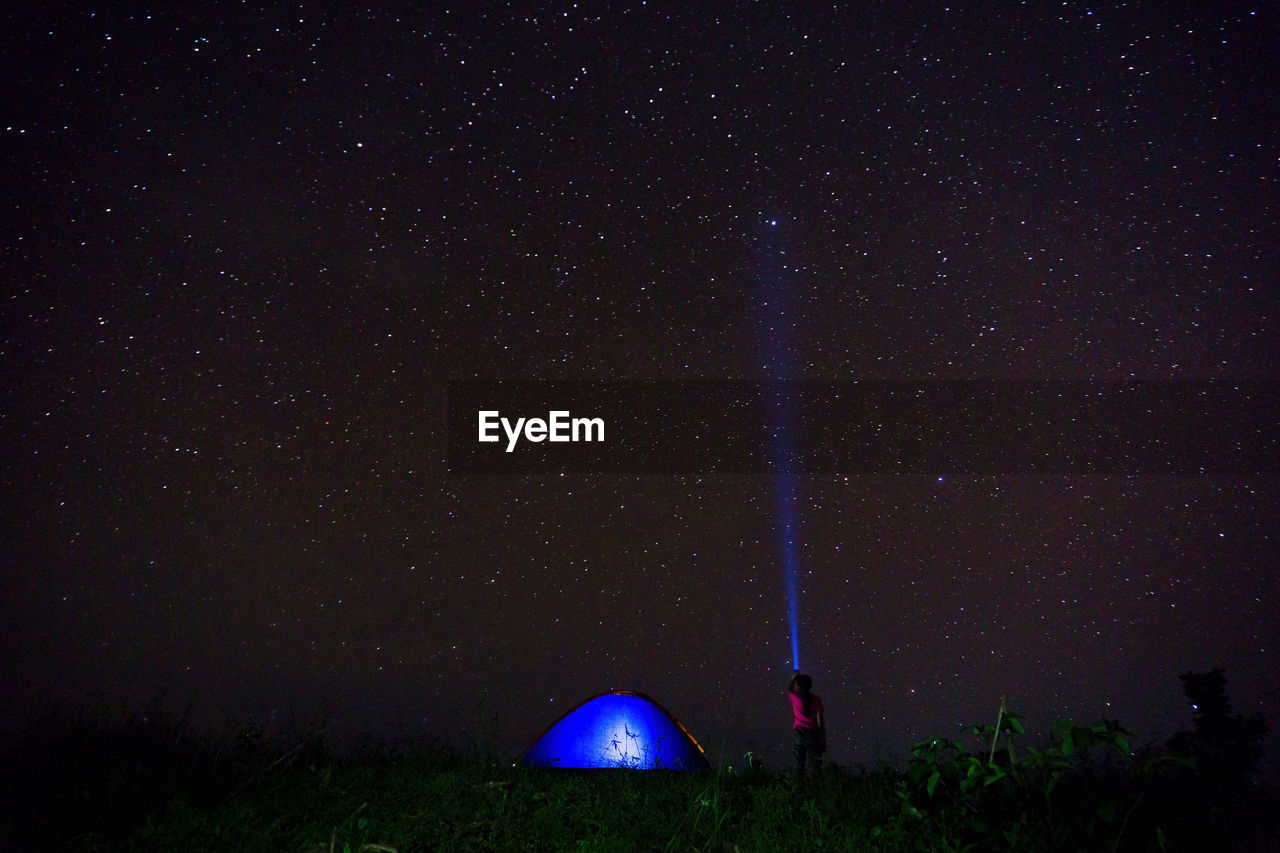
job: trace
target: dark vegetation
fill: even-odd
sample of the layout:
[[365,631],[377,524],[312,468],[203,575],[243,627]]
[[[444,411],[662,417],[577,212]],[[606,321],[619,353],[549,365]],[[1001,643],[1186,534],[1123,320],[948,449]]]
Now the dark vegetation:
[[998,726],[972,726],[970,750],[955,740],[936,738],[916,744],[905,767],[847,772],[836,769],[804,780],[771,771],[752,760],[708,774],[625,771],[533,770],[477,752],[421,742],[400,752],[371,749],[344,758],[327,752],[320,726],[269,740],[250,727],[232,727],[220,737],[190,738],[181,722],[154,712],[123,723],[49,719],[4,753],[0,850],[420,851],[455,850],[777,851],[782,850],[1105,850],[1148,851],[1274,850],[1280,831],[1276,793],[1254,779],[1266,726],[1260,717],[1242,717],[1232,712],[1221,671],[1181,676],[1193,710],[1192,725],[1161,746],[1132,751],[1128,732],[1111,720],[1083,727],[1059,720],[1039,749],[1031,747],[1020,717],[1001,708]]

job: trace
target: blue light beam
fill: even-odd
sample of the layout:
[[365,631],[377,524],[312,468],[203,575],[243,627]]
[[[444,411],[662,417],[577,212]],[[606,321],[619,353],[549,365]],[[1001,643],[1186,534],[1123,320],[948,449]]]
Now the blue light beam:
[[779,511],[779,533],[788,610],[793,670],[799,670],[798,603],[796,538],[797,524],[794,482],[788,463],[775,469],[776,498]]
[[792,339],[791,296],[786,274],[788,267],[785,250],[779,247],[778,219],[766,220],[766,254],[761,282],[761,298],[763,313],[764,372],[771,381],[771,453],[778,520],[778,531],[788,615],[793,669],[799,670],[797,543],[799,524],[794,480],[793,405],[786,382],[794,376],[794,343]]

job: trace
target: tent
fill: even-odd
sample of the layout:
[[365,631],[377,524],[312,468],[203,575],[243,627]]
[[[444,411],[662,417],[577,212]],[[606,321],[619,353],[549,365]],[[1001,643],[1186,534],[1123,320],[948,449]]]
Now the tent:
[[527,766],[573,768],[626,768],[692,771],[708,770],[710,766],[702,748],[678,720],[655,701],[644,694],[627,691],[612,691],[592,697],[564,715],[544,732],[525,753],[522,760]]

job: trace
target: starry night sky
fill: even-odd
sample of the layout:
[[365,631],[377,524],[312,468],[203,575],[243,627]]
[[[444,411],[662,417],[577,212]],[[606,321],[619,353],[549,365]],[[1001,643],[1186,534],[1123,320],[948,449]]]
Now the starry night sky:
[[[760,379],[784,361],[790,377],[823,380],[1273,380],[1280,378],[1279,15],[1272,3],[1201,3],[1176,11],[1077,3],[639,4],[394,4],[337,13],[323,5],[213,2],[169,6],[18,4],[0,14],[0,159],[7,203],[0,238],[0,442],[6,510],[0,532],[0,672],[8,730],[48,707],[140,708],[158,698],[215,727],[229,714],[287,723],[327,709],[349,731],[393,738],[429,733],[520,748],[573,704],[610,687],[643,690],[668,706],[717,758],[753,748],[780,762],[790,741],[784,687],[792,667],[774,480],[764,473],[463,475],[445,466],[447,383],[470,379],[643,380]],[[1177,674],[1224,666],[1236,709],[1280,720],[1280,482],[1260,474],[891,474],[853,470],[794,476],[801,660],[828,708],[833,760],[848,764],[904,755],[915,740],[995,718],[1002,694],[1038,733],[1057,717],[1118,719],[1144,739],[1163,738],[1189,721]]]

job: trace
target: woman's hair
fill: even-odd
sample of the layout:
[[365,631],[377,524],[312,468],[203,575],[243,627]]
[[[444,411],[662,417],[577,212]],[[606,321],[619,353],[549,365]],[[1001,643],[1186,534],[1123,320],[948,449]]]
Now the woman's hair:
[[801,674],[796,679],[796,686],[801,696],[802,706],[807,717],[812,715],[812,697],[810,692],[812,687],[812,680],[810,676],[806,674]]

